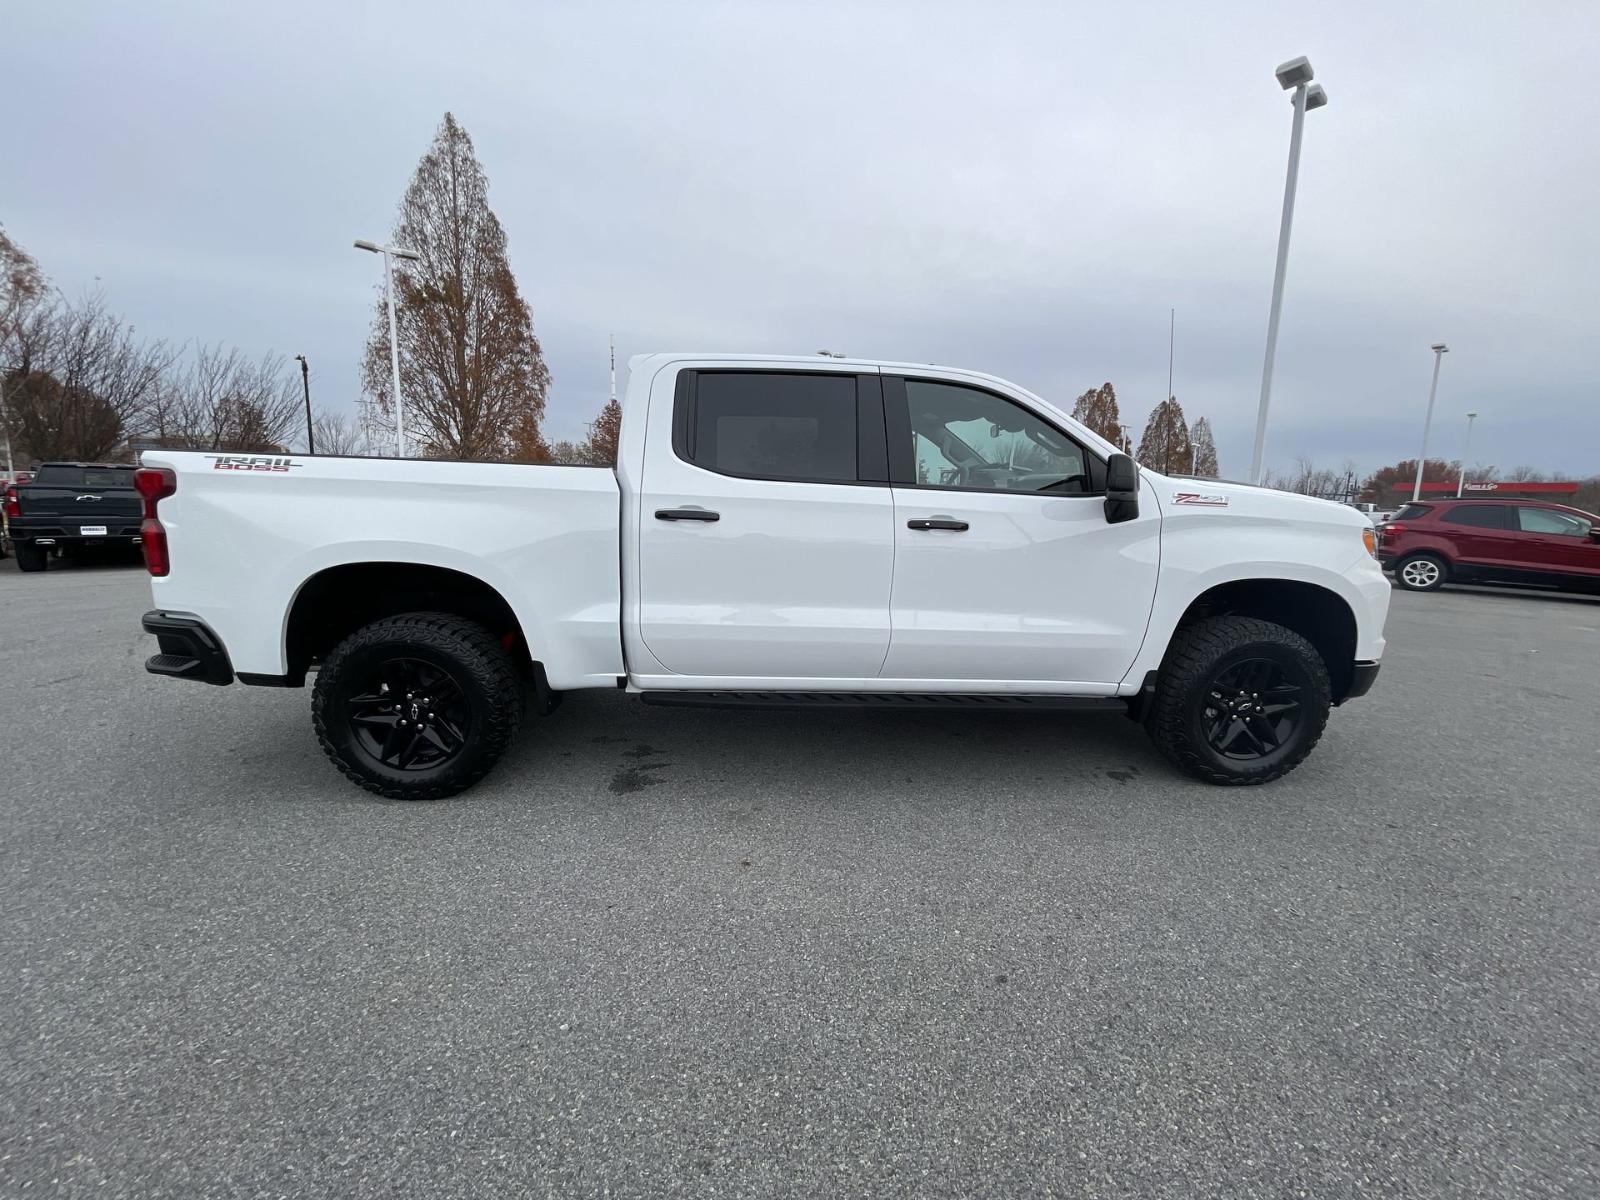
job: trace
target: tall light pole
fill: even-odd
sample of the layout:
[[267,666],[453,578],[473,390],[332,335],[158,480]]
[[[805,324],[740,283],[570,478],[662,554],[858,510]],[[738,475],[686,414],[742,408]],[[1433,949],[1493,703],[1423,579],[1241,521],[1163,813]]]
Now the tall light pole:
[[1442,355],[1448,351],[1448,346],[1441,342],[1429,346],[1435,354],[1435,361],[1430,388],[1423,435],[1422,450],[1418,460],[1412,500],[1417,501],[1420,497],[1420,492],[1426,460],[1427,448],[1432,416],[1442,360]]
[[1327,95],[1321,85],[1311,84],[1315,74],[1307,58],[1301,56],[1279,66],[1274,73],[1284,90],[1292,89],[1293,116],[1288,164],[1270,312],[1251,471],[1251,482],[1259,484],[1262,478],[1264,446],[1288,252],[1295,200],[1305,112],[1327,105]]
[[392,258],[414,261],[422,258],[417,252],[388,244],[380,244],[358,238],[354,243],[355,248],[382,254],[385,268],[385,297],[388,313],[396,420],[397,457],[406,457],[406,445],[398,354],[396,313],[393,295],[392,272]]
[[308,447],[308,454],[315,455],[313,420],[309,392],[309,375],[308,362],[303,354],[294,356],[301,366],[307,427]]
[[1473,424],[1478,414],[1474,411],[1469,411],[1467,415],[1468,425],[1461,463],[1461,468],[1458,480],[1457,499],[1462,496],[1464,488],[1464,478],[1467,462],[1467,455],[1470,449]]

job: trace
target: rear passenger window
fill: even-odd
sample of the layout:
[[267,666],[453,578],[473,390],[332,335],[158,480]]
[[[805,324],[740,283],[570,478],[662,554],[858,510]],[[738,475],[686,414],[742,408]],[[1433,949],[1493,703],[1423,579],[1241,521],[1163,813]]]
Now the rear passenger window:
[[684,449],[689,460],[710,470],[738,476],[817,482],[855,482],[857,478],[857,384],[855,376],[760,373],[704,372],[698,374]]
[[1497,505],[1468,505],[1453,506],[1445,512],[1440,519],[1443,523],[1499,529],[1507,528],[1508,524],[1504,519],[1504,509]]

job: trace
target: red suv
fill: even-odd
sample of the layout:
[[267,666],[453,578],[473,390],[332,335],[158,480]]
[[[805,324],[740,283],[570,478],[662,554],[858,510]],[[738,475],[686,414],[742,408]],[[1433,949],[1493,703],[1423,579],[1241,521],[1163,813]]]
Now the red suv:
[[1600,517],[1573,508],[1537,501],[1513,500],[1451,499],[1408,503],[1378,529],[1380,561],[1403,589],[1431,591],[1448,582],[1490,582],[1550,586],[1564,590],[1600,592]]

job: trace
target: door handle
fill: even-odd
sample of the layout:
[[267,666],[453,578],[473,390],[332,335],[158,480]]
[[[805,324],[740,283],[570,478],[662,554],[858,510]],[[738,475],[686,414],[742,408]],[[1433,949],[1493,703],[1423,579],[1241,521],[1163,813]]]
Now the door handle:
[[716,512],[699,508],[680,508],[655,510],[655,518],[659,520],[672,521],[686,521],[715,522],[720,519],[720,514]]
[[948,518],[938,517],[912,519],[907,522],[907,527],[912,530],[923,531],[937,530],[952,531],[965,531],[969,529],[969,524],[965,521],[956,520]]

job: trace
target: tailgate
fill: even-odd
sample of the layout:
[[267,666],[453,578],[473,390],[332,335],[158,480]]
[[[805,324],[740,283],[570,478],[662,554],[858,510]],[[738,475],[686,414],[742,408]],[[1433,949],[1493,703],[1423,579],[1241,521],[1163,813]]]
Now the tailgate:
[[25,485],[17,490],[22,517],[56,522],[69,527],[83,524],[113,526],[139,523],[142,509],[137,494],[131,490],[43,487],[36,485]]

